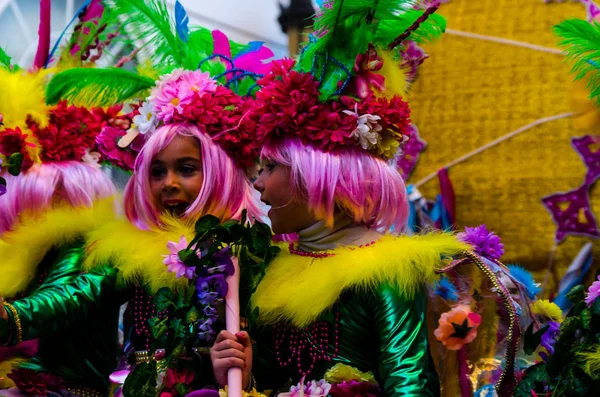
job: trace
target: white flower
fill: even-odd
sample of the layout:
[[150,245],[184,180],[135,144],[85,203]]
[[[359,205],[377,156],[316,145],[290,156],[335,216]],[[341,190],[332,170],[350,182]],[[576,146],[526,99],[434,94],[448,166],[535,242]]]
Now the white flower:
[[153,111],[153,105],[149,102],[144,102],[139,109],[140,114],[133,117],[133,122],[141,134],[145,134],[149,132],[154,132],[156,125],[156,117]]
[[381,139],[380,131],[382,131],[382,126],[378,124],[379,116],[372,115],[370,114],[358,115],[357,105],[356,103],[354,112],[348,110],[344,110],[344,113],[354,115],[357,119],[357,126],[351,136],[359,140],[361,147],[366,150],[375,147]]
[[86,163],[87,164],[96,168],[101,168],[101,163],[100,165],[99,161],[101,157],[101,154],[97,152],[90,152],[88,148],[82,158],[82,162]]

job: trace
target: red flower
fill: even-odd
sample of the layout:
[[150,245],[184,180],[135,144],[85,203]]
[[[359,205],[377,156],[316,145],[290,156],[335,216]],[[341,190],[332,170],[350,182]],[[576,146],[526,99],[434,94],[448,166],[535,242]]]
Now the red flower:
[[377,385],[367,382],[360,382],[352,380],[350,381],[345,381],[339,384],[333,384],[329,392],[329,396],[334,397],[377,397],[381,395],[381,393]]
[[146,138],[140,133],[127,148],[122,148],[118,146],[118,140],[127,133],[125,130],[109,126],[103,128],[100,134],[96,139],[98,149],[108,160],[110,162],[116,166],[126,170],[133,170],[136,158],[144,143]]
[[95,117],[90,111],[82,107],[68,106],[66,101],[61,101],[55,108],[50,111],[49,123],[47,127],[41,129],[31,118],[27,122],[29,127],[37,137],[42,149],[41,156],[42,161],[54,161],[81,160],[86,151],[94,148],[96,136],[100,133],[102,125],[102,121],[99,117]]
[[164,382],[166,387],[170,389],[175,388],[178,384],[189,385],[194,381],[195,377],[193,372],[185,368],[181,371],[176,371],[170,368],[167,371]]
[[321,149],[328,151],[340,145],[355,145],[356,139],[352,138],[351,136],[357,124],[356,117],[342,112],[347,108],[339,102],[334,102],[329,105],[321,105],[315,115],[309,119],[309,124],[306,128],[307,133],[315,146]]
[[59,391],[64,386],[63,381],[60,377],[47,373],[38,372],[28,369],[18,368],[13,370],[8,376],[14,382],[18,389],[19,389],[27,394],[34,396],[46,396],[47,391]]
[[355,74],[355,77],[352,82],[357,94],[359,98],[363,99],[366,98],[373,93],[371,86],[381,92],[385,89],[385,78],[383,75],[375,73],[383,67],[383,61],[377,54],[376,50],[372,44],[370,44],[366,53],[357,55],[353,70]]
[[7,157],[15,153],[22,153],[23,159],[21,170],[26,170],[32,166],[33,162],[28,153],[26,148],[29,144],[25,141],[28,135],[23,133],[19,127],[14,128],[16,129],[11,129],[7,128],[0,133],[0,153]]

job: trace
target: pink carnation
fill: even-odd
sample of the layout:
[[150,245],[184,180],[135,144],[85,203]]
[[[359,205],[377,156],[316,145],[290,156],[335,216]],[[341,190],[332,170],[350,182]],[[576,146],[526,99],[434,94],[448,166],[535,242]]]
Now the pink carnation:
[[588,307],[591,307],[596,299],[600,296],[600,276],[598,276],[598,279],[592,283],[585,298],[585,301]]

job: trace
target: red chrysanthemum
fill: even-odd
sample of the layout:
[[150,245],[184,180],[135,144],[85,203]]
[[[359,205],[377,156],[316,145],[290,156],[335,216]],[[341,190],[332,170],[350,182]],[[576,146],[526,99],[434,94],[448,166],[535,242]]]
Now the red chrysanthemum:
[[36,396],[46,396],[47,391],[59,391],[64,385],[62,378],[48,373],[37,372],[29,369],[17,368],[18,369],[13,369],[11,373],[7,375],[15,384],[17,388],[29,395]]
[[21,169],[26,170],[32,166],[33,162],[28,153],[26,139],[28,135],[23,133],[18,126],[14,129],[7,128],[0,133],[0,153],[7,157],[15,153],[22,153],[23,159]]
[[82,107],[71,106],[67,105],[66,101],[61,101],[55,108],[50,111],[49,124],[44,128],[40,128],[31,118],[27,122],[29,127],[36,136],[42,149],[41,156],[42,161],[55,161],[81,160],[86,151],[94,147],[96,138],[102,127],[102,121],[100,117],[95,117],[93,113]]
[[279,129],[302,136],[309,121],[316,113],[319,107],[317,103],[319,95],[318,84],[311,74],[294,71],[290,71],[279,79],[272,80],[257,93],[255,112],[260,115],[256,133],[259,142],[264,142],[274,132]]
[[310,139],[313,145],[325,151],[330,151],[336,147],[356,144],[356,139],[351,136],[356,126],[357,122],[354,116],[342,112],[347,109],[341,102],[333,102],[329,105],[321,105],[318,109],[314,116],[310,118],[306,131],[306,140]]

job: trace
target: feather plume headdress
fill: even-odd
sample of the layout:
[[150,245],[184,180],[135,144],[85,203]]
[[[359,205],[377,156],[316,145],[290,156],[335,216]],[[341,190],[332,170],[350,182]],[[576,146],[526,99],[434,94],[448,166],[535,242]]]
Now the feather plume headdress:
[[[297,136],[305,143],[326,151],[344,147],[358,146],[386,160],[394,159],[400,146],[408,137],[410,129],[410,111],[404,99],[408,83],[414,78],[414,66],[426,57],[422,51],[418,62],[407,62],[402,53],[407,50],[416,51],[414,44],[433,40],[445,30],[445,19],[435,14],[438,4],[421,11],[415,0],[331,0],[326,2],[315,20],[315,33],[310,35],[308,44],[303,48],[296,62],[287,60],[276,62],[271,73],[258,82],[262,89],[257,94],[255,117],[258,121],[257,138],[259,146],[277,136]],[[412,44],[405,43],[410,36]]]

